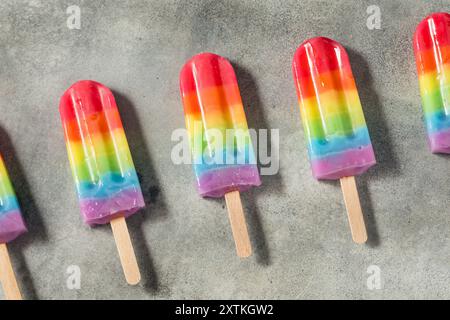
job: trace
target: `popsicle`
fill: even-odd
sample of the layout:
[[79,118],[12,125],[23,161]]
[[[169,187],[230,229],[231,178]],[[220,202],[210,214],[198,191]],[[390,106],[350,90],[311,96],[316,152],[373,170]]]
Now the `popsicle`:
[[7,248],[7,243],[8,243],[27,231],[26,227],[23,220],[17,199],[5,167],[4,162],[0,154],[0,278],[6,298],[13,300],[21,300],[22,298],[14,273],[9,256]]
[[364,173],[376,163],[375,157],[347,53],[343,46],[335,41],[324,37],[318,37],[304,41],[295,52],[293,63],[293,71],[299,102],[302,121],[307,141],[313,176],[317,179],[332,180],[340,179],[353,239],[356,243],[364,243],[367,239],[367,235],[354,176]]
[[450,14],[446,13],[434,13],[423,20],[418,26],[414,36],[414,47],[423,108],[425,116],[425,122],[428,135],[428,140],[430,148],[433,153],[450,153]]
[[227,59],[212,53],[201,53],[191,58],[183,67],[180,76],[180,88],[184,109],[186,126],[188,131],[194,170],[199,194],[203,197],[225,197],[238,256],[247,257],[251,255],[251,247],[240,197],[240,193],[254,186],[259,186],[261,182],[238,85],[234,69]]
[[60,101],[60,113],[63,125],[70,164],[78,193],[82,216],[85,222],[90,226],[110,223],[113,231],[126,279],[129,284],[137,284],[140,280],[140,274],[128,231],[125,219],[144,207],[144,201],[136,171],[134,166],[116,102],[112,93],[106,86],[94,81],[84,80],[75,83],[65,92]]

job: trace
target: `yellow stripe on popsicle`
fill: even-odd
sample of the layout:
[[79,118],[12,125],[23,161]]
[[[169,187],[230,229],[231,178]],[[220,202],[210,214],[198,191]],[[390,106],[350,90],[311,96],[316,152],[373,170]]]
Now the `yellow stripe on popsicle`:
[[126,138],[123,129],[116,129],[110,135],[94,134],[84,139],[91,139],[84,144],[81,142],[68,142],[67,147],[69,154],[70,164],[74,175],[78,181],[97,181],[98,176],[110,172],[125,172],[134,167]]
[[9,178],[6,168],[2,159],[0,155],[0,198],[3,197],[12,196],[14,195],[14,191]]
[[199,120],[203,125],[203,130],[208,129],[217,129],[221,130],[230,129],[246,129],[248,128],[246,119],[242,104],[237,104],[229,107],[229,112],[225,113],[219,110],[212,110],[204,114],[197,113],[185,114],[186,124],[187,128],[190,135],[194,135],[194,123]]
[[365,123],[364,116],[358,93],[355,89],[354,91],[339,92],[335,91],[331,91],[320,95],[318,100],[315,97],[299,100],[300,108],[303,116],[310,120],[322,120],[326,121],[327,117],[332,117],[337,115],[341,115],[346,113],[350,115],[353,123],[357,126]]
[[437,89],[441,87],[446,87],[450,86],[450,64],[446,64],[441,70],[441,72],[434,71],[425,73],[419,76],[419,80],[420,88],[421,95],[426,95],[432,93]]
[[356,90],[349,90],[345,91],[331,91],[319,95],[319,100],[314,97],[299,100],[300,108],[303,123],[308,135],[313,138],[324,139],[329,135],[333,134],[346,135],[352,134],[353,131],[366,125],[364,116],[358,94]]

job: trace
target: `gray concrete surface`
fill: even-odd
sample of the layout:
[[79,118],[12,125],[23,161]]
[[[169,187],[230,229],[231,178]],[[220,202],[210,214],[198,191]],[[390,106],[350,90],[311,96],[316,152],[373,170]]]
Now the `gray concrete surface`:
[[[30,232],[9,245],[20,285],[27,299],[66,299],[259,298],[263,299],[362,298],[450,298],[450,157],[430,154],[427,147],[412,48],[412,35],[418,22],[430,12],[449,10],[450,1],[376,1],[77,1],[2,0],[0,4],[0,146],[10,170]],[[250,127],[280,129],[280,170],[278,175],[263,177],[263,186],[243,195],[255,254],[250,260],[240,261],[236,256],[223,200],[200,200],[194,189],[194,176],[190,165],[175,166],[170,160],[171,132],[185,126],[178,88],[178,73],[185,60],[200,51],[211,51],[227,57],[235,64]],[[58,110],[59,98],[67,87],[79,79],[95,79],[112,88],[116,95],[136,167],[140,174],[148,208],[128,221],[144,278],[143,283],[135,288],[125,284],[109,226],[92,229],[82,224],[65,148]],[[352,243],[339,184],[316,182],[311,175],[291,72],[291,60],[296,47],[305,39],[320,35],[335,38],[348,48],[367,121],[379,164],[357,180],[369,230],[370,242],[362,247]],[[372,4],[379,5],[382,15],[382,30],[368,30],[366,8]],[[68,30],[66,9],[70,4],[81,7],[81,30]],[[381,270],[382,290],[367,289],[367,267],[377,265]],[[81,273],[81,290],[69,290],[66,285],[69,265],[79,265]]]

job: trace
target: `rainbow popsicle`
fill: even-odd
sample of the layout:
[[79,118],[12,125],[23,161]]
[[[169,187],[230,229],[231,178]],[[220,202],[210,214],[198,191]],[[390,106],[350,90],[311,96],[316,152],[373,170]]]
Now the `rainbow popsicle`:
[[313,176],[318,179],[338,179],[363,173],[376,163],[372,146],[351,68],[347,53],[343,46],[329,38],[319,37],[305,41],[296,51],[293,62],[293,70],[299,101],[301,116],[307,141]]
[[450,153],[450,14],[446,13],[435,13],[425,18],[418,26],[414,38],[414,47],[423,108],[425,116],[425,121],[430,149],[434,153]]
[[6,170],[3,159],[0,154],[0,278],[5,296],[8,300],[21,300],[22,298],[10,259],[7,247],[7,243],[15,239],[20,235],[28,231],[24,223],[15,193]]
[[0,154],[0,243],[8,243],[27,231],[27,229],[24,223],[16,196],[11,183],[2,158]]
[[376,163],[374,153],[362,109],[347,53],[343,46],[333,40],[322,37],[317,37],[306,41],[296,50],[293,62],[293,72],[298,95],[301,115],[307,141],[313,176],[317,179],[340,179],[342,189],[353,239],[357,243],[363,243],[368,239],[354,176],[363,173]]
[[197,180],[197,188],[200,195],[204,197],[225,197],[238,256],[247,257],[251,255],[251,247],[239,193],[248,189],[253,186],[259,186],[261,183],[237,81],[233,68],[228,60],[220,56],[210,53],[201,53],[190,59],[183,67],[180,76],[180,89],[184,107],[186,125],[190,141],[192,159]]
[[119,215],[127,217],[144,207],[144,200],[116,103],[112,92],[102,84],[92,81],[79,81],[70,87],[61,98],[60,107],[60,112],[65,134],[67,148],[71,167],[78,193],[82,215],[85,222],[90,225],[109,223],[113,219]]
[[[230,191],[244,191],[253,186],[257,186],[261,184],[243,106],[237,81],[233,68],[227,59],[211,53],[202,53],[191,58],[184,66],[180,75],[180,87],[184,108],[186,125],[189,135],[192,159],[197,180],[197,187],[201,196],[208,197],[222,197]],[[221,143],[216,139],[219,134],[224,140],[228,135],[232,138]]]
[[136,171],[133,162],[116,103],[113,94],[106,86],[94,81],[79,81],[70,87],[61,98],[60,105],[60,112],[65,134],[66,144],[72,171],[78,193],[82,215],[85,222],[90,225],[110,223],[115,239],[119,255],[127,282],[132,285],[138,284],[141,278],[139,269],[125,219],[144,207],[144,201]]

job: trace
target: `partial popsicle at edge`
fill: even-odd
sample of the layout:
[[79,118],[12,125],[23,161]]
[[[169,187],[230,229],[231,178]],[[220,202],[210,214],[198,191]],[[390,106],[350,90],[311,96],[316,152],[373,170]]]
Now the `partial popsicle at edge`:
[[423,109],[425,117],[425,121],[428,137],[429,147],[433,153],[450,153],[450,14],[446,13],[434,13],[422,20],[416,30],[414,37],[414,47]]
[[137,174],[132,159],[118,109],[113,94],[106,86],[94,81],[84,80],[76,83],[69,88],[61,98],[60,111],[70,163],[78,194],[83,220],[90,226],[111,223],[125,276],[129,284],[137,284],[140,280],[140,274],[126,224],[125,219],[132,215],[145,206]]
[[340,180],[343,192],[353,239],[356,243],[363,243],[368,239],[355,182],[352,177],[363,173],[376,164],[376,160],[365,120],[347,52],[343,46],[335,41],[324,37],[318,37],[304,41],[296,51],[293,60],[293,71],[303,125],[308,145],[308,149],[313,176],[317,179],[334,180]]
[[239,193],[245,191],[253,186],[259,186],[261,182],[240,93],[234,69],[227,59],[212,53],[201,53],[191,58],[182,68],[180,76],[180,88],[184,109],[186,125],[190,141],[191,153],[199,194],[204,197],[225,197],[228,208],[231,225],[238,255],[245,258],[251,254],[251,247],[241,203]]
[[23,220],[17,199],[3,160],[0,154],[0,279],[6,299],[11,300],[21,300],[22,298],[15,276],[8,253],[7,244],[15,239],[19,236],[28,231]]

